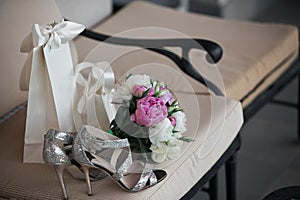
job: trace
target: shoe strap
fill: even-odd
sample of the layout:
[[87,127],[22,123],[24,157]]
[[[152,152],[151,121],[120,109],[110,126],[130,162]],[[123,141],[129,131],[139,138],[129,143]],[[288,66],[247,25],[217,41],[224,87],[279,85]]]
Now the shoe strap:
[[84,128],[80,136],[83,145],[90,153],[95,154],[109,148],[112,149],[116,149],[120,148],[129,147],[129,140],[128,142],[127,138],[123,139],[103,140],[92,135],[88,132],[86,128]]
[[131,190],[132,191],[136,192],[142,190],[147,184],[149,181],[149,186],[155,185],[157,182],[157,178],[152,169],[153,169],[153,165],[146,162],[142,173],[141,174],[140,178],[138,182]]
[[102,151],[105,149],[115,149],[127,147],[130,145],[127,139],[111,140],[102,141],[97,139],[98,140],[90,140],[90,141],[86,143],[87,148],[91,151],[91,153],[97,154],[97,152]]
[[132,157],[130,148],[128,148],[128,154],[126,158],[122,164],[116,171],[113,175],[113,178],[118,181],[125,175],[123,174],[126,174],[129,168],[132,164]]

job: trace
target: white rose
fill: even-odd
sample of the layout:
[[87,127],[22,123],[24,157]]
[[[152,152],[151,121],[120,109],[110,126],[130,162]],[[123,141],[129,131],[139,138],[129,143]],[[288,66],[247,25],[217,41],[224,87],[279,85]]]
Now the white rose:
[[132,75],[125,81],[124,85],[123,83],[118,90],[119,94],[124,96],[128,96],[132,94],[133,90],[136,85],[142,85],[148,88],[151,87],[151,80],[149,76],[147,75]]
[[[176,126],[174,127],[174,131],[178,132],[173,134],[175,135],[174,136],[178,138],[182,136],[180,135],[187,130],[186,127],[186,117],[184,113],[180,111],[173,113],[172,116],[175,117],[176,121]],[[178,137],[176,135],[177,133]]]
[[161,145],[158,143],[169,141],[173,139],[172,134],[173,127],[169,119],[167,118],[157,124],[155,127],[150,127],[148,132],[149,134],[149,138],[152,144],[154,144],[158,146]]
[[149,76],[147,75],[131,75],[128,79],[117,88],[117,91],[114,91],[113,94],[113,101],[116,102],[122,103],[125,99],[125,101],[129,101],[132,97],[132,93],[135,86],[138,85],[143,85],[148,88],[151,87],[151,80]]
[[180,155],[181,147],[183,143],[183,141],[177,140],[177,139],[173,137],[174,139],[167,143],[163,142],[159,143],[159,146],[152,144],[150,148],[152,152],[151,156],[152,160],[158,163],[161,163],[168,159],[174,159],[178,157]]
[[116,103],[124,103],[125,100],[126,102],[130,100],[132,96],[130,95],[127,96],[121,95],[117,91],[113,90],[111,94],[112,98],[112,101]]

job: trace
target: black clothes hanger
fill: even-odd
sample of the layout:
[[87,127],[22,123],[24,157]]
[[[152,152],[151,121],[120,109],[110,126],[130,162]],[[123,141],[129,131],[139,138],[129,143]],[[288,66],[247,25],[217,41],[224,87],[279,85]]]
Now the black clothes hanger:
[[[204,78],[193,66],[188,60],[188,56],[189,52],[193,49],[200,49],[205,51],[209,54],[206,57],[207,62],[212,63],[217,63],[221,59],[223,52],[222,47],[218,44],[209,40],[202,39],[198,39],[190,38],[192,39],[185,38],[179,39],[133,39],[123,38],[111,36],[85,29],[80,35],[96,40],[101,41],[112,44],[120,45],[133,46],[137,46],[163,55],[167,57],[173,61],[182,71],[196,80],[205,85],[217,95],[224,96],[223,92],[212,82]],[[182,49],[182,53],[181,57],[174,53],[166,49],[165,47],[179,47]]]

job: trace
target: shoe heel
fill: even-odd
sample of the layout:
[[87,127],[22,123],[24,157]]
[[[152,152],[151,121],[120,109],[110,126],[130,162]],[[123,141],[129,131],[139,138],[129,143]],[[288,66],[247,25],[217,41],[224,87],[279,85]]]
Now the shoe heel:
[[68,197],[64,182],[63,175],[64,170],[67,166],[68,165],[59,164],[57,165],[53,165],[55,169],[57,176],[58,176],[61,187],[63,194],[63,198],[64,200],[68,200]]
[[88,196],[92,196],[93,195],[90,179],[89,174],[89,170],[90,166],[84,165],[81,166],[81,167],[85,175],[85,177],[88,189]]

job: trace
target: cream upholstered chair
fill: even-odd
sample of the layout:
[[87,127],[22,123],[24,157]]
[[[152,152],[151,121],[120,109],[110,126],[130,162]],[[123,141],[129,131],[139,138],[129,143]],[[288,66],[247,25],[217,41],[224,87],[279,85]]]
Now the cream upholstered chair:
[[[27,55],[20,53],[20,45],[25,36],[31,31],[31,25],[35,23],[46,24],[60,19],[61,15],[54,0],[45,2],[35,0],[21,1],[1,1],[1,16],[0,25],[7,28],[2,32],[1,43],[1,86],[1,93],[5,94],[1,100],[0,147],[1,178],[0,183],[0,197],[5,198],[28,199],[58,199],[62,197],[58,182],[53,169],[43,164],[31,164],[22,162],[25,123],[26,119],[26,104],[22,104],[26,99],[26,92],[19,92],[19,79],[22,73],[22,69]],[[240,102],[217,96],[186,94],[188,98],[192,96],[198,99],[201,109],[199,115],[208,117],[202,118],[202,123],[195,130],[195,141],[174,164],[166,167],[168,177],[163,183],[157,186],[136,194],[124,192],[108,179],[92,183],[96,194],[88,199],[154,199],[179,198],[189,191],[196,182],[200,180],[202,186],[214,175],[218,168],[228,160],[228,156],[222,156],[226,150],[230,156],[239,145],[231,146],[243,122]],[[65,176],[65,180],[70,199],[83,199],[87,198],[85,181],[74,179],[68,172]],[[119,77],[126,72],[125,68],[120,71],[116,69],[116,76]],[[78,49],[82,56],[88,51],[78,45]],[[77,54],[73,53],[73,60],[76,64]],[[90,45],[83,41],[83,45]],[[158,75],[163,75],[158,71]],[[184,88],[185,84],[180,86]]]
[[[223,57],[218,65],[225,86],[218,82],[214,83],[228,96],[234,99],[243,101],[244,111],[260,97],[261,92],[273,84],[278,77],[282,77],[284,71],[288,70],[290,65],[297,57],[298,45],[298,33],[295,27],[283,25],[264,24],[230,21],[199,15],[181,13],[147,3],[139,2],[134,2],[101,24],[92,29],[97,32],[112,35],[128,30],[141,27],[162,27],[177,31],[194,38],[207,38],[220,44],[224,51]],[[240,112],[238,104],[234,101],[226,99],[226,110],[218,110],[212,119],[216,120],[214,124],[217,130],[223,119],[218,119],[219,113],[226,112],[226,125],[230,120],[233,124],[222,127],[229,129],[224,129],[213,151],[209,153],[207,157],[203,158],[197,154],[204,145],[196,143],[189,150],[178,162],[181,167],[174,166],[168,169],[169,178],[158,188],[154,188],[138,194],[127,194],[111,187],[108,180],[93,183],[99,189],[94,198],[105,195],[108,199],[119,195],[126,199],[139,198],[148,198],[159,199],[171,197],[181,198],[200,178],[201,187],[206,177],[217,171],[219,161],[223,159],[222,165],[228,159],[228,155],[232,155],[236,148],[231,148],[240,122]],[[58,187],[52,186],[56,180],[51,176],[51,170],[42,165],[25,165],[20,163],[21,155],[22,141],[20,138],[14,146],[6,149],[10,154],[1,155],[1,161],[7,168],[12,170],[14,166],[18,168],[16,175],[12,176],[6,170],[3,177],[0,195],[5,196],[31,199],[38,198],[56,198],[61,195],[57,193]],[[144,63],[158,62],[170,66],[175,70],[180,71],[173,61],[161,55],[146,50],[142,50],[117,59],[112,64],[118,78],[134,66]],[[10,131],[11,135],[1,135],[1,142],[5,144],[11,141],[11,137],[23,134],[25,112],[22,110],[1,125],[1,133]],[[214,81],[214,77],[210,77],[211,73],[206,63],[202,63],[203,53],[196,51],[191,51],[190,60],[206,79]],[[78,50],[79,60],[84,60],[98,42],[85,38],[78,38],[75,42]],[[76,179],[66,178],[67,186],[71,198],[83,198],[85,183],[80,184]],[[200,104],[202,114],[210,113],[206,109],[209,102],[217,106],[224,103],[224,99],[220,97],[214,97],[215,101],[207,100],[204,95],[197,95],[201,99]],[[207,92],[206,88],[190,77],[186,76],[198,94]],[[101,52],[100,57],[112,56],[115,52]],[[22,179],[28,180],[27,184],[18,181],[18,174],[23,174]],[[50,174],[44,180],[40,180],[40,174]],[[299,67],[292,73],[293,77],[298,74]],[[234,199],[234,189],[229,195],[230,199]],[[200,122],[199,133],[205,129]],[[38,186],[39,190],[37,193],[33,188]],[[16,129],[17,121],[20,128]],[[13,193],[18,187],[18,192]],[[101,193],[101,189],[107,193]]]
[[[56,9],[55,4],[48,2],[44,4],[38,4],[34,7],[26,2],[8,1],[1,1],[1,26],[6,28],[2,31],[1,44],[1,71],[0,90],[2,94],[1,96],[0,115],[1,116],[8,112],[18,105],[19,105],[27,100],[27,92],[20,91],[18,81],[11,81],[14,80],[19,80],[25,60],[26,60],[27,55],[20,52],[20,45],[24,38],[24,34],[31,31],[32,20],[35,19],[37,23],[47,23],[50,21],[61,18],[60,12]],[[45,13],[42,16],[41,13]]]
[[[226,96],[242,102],[245,122],[254,114],[291,80],[299,75],[300,69],[300,65],[298,60],[299,34],[297,29],[294,25],[226,20],[197,14],[183,13],[167,8],[144,2],[134,2],[127,6],[103,23],[97,26],[93,27],[93,31],[102,35],[92,34],[89,35],[104,40],[106,35],[114,35],[125,31],[147,27],[159,27],[180,32],[183,38],[187,36],[191,38],[206,38],[219,44],[223,49],[223,57],[216,66],[208,65],[202,62],[205,55],[196,50],[191,50],[188,55],[184,54],[185,47],[179,45],[180,50],[162,44],[161,48],[175,52],[180,56],[188,57],[192,65],[207,79],[211,81],[221,89]],[[121,65],[123,67],[116,72],[121,74],[131,67],[140,63],[153,61],[160,62],[177,69],[180,62],[171,59],[163,53],[159,56],[151,51],[145,51],[139,53],[128,55],[115,61],[112,65],[116,68]],[[98,44],[96,42],[85,38],[80,38],[74,42],[82,50],[79,54],[79,59],[83,59],[86,55],[81,53],[88,52]],[[228,192],[228,199],[234,199],[235,193],[233,186]],[[233,163],[233,167],[228,167],[228,175],[230,176],[235,173],[230,170],[235,168]],[[216,71],[220,72],[222,79],[221,83],[216,76]],[[204,91],[199,84],[195,88],[199,93]],[[299,104],[295,105],[299,113]],[[128,38],[134,38],[134,36],[127,35]],[[188,66],[181,63],[184,68]],[[298,135],[300,140],[300,133],[299,128]],[[190,78],[191,83],[196,83]],[[235,162],[233,158],[231,163]]]

